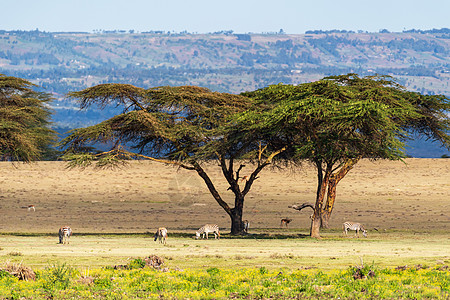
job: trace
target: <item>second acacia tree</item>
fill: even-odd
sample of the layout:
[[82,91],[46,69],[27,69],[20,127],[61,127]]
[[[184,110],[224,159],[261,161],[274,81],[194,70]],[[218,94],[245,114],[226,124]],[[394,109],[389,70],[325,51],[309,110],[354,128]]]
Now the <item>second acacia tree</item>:
[[404,157],[404,141],[413,133],[435,140],[448,147],[450,143],[450,122],[447,114],[450,109],[449,98],[437,95],[424,95],[407,91],[388,76],[371,76],[361,78],[355,74],[338,76],[325,78],[319,81],[296,86],[279,84],[245,94],[256,101],[258,110],[250,110],[240,115],[237,122],[251,135],[260,134],[262,140],[276,148],[284,145],[287,149],[277,157],[291,163],[309,161],[316,167],[318,184],[310,233],[312,237],[320,237],[319,231],[321,227],[327,227],[335,202],[337,185],[361,158],[398,160]]

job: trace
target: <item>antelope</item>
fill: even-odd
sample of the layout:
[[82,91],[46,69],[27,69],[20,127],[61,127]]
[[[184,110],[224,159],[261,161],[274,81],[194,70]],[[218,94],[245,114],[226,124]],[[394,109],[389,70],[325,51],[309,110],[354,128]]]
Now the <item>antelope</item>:
[[240,180],[240,182],[245,182],[243,181],[247,182],[249,180],[249,176],[245,175],[247,176],[243,176]]
[[249,225],[250,224],[248,220],[244,220],[243,222],[244,226],[244,229],[243,229],[245,233],[248,233]]
[[28,210],[26,211],[31,211],[31,210],[35,211],[35,205],[27,205],[29,206],[25,206],[21,208],[25,208]]
[[282,220],[281,218],[280,225],[280,229],[283,225],[284,223],[287,229],[288,225],[292,220],[293,219],[288,218],[283,218]]

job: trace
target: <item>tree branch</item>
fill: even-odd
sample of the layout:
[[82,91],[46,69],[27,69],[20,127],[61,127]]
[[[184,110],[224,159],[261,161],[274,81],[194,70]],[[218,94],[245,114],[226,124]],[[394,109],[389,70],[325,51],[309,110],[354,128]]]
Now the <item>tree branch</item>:
[[[270,164],[275,156],[286,150],[286,146],[272,153],[266,160],[262,165],[259,160],[258,165],[258,166],[251,174],[245,185],[244,189],[242,193],[245,196],[249,191],[254,181],[258,178],[260,178],[256,176],[261,172],[263,168]],[[266,149],[267,146],[263,148]]]
[[305,208],[308,207],[310,207],[314,212],[314,205],[313,205],[309,203],[304,203],[300,205],[296,205],[288,206],[288,208],[290,208],[300,211]]
[[193,164],[194,168],[202,179],[203,179],[207,186],[210,192],[213,196],[216,201],[230,216],[232,215],[232,211],[228,204],[224,201],[223,200],[220,195],[217,191],[213,183],[207,174],[203,169],[198,163],[194,162]]
[[186,165],[178,161],[173,161],[161,159],[157,159],[152,157],[140,154],[132,153],[129,154],[132,156],[133,156],[147,159],[153,161],[168,164],[176,165],[188,170],[196,170],[196,168],[191,166]]
[[241,170],[241,169],[245,167],[245,165],[241,164],[236,172],[236,179],[235,177],[236,181],[238,181],[240,177],[239,174]]

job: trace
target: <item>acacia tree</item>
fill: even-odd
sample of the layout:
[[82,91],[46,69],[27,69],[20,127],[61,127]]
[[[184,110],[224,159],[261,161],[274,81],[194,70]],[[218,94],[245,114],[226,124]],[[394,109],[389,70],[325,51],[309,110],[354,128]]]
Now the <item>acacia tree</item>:
[[[282,149],[269,152],[263,144],[256,144],[254,139],[241,140],[237,132],[228,129],[230,117],[249,108],[253,103],[248,97],[224,93],[212,92],[207,89],[193,86],[169,87],[160,87],[145,89],[125,84],[102,84],[77,92],[73,92],[68,95],[79,100],[83,109],[95,103],[103,107],[109,104],[123,105],[124,109],[122,113],[96,125],[71,131],[69,136],[61,142],[61,146],[66,149],[65,159],[69,161],[70,166],[86,166],[94,163],[100,167],[117,164],[132,159],[144,159],[177,166],[197,173],[203,180],[212,196],[231,218],[231,234],[241,234],[244,228],[242,219],[245,197],[260,173]],[[235,197],[234,208],[225,201],[204,168],[204,162],[217,162]],[[243,188],[239,185],[241,177],[240,173],[245,166],[236,159],[252,159],[256,162]],[[99,151],[91,147],[99,143],[109,143],[113,146],[107,151]]]
[[19,161],[30,162],[41,158],[44,153],[48,150],[55,139],[55,132],[48,128],[51,111],[46,103],[52,99],[48,94],[37,92],[32,89],[34,85],[26,80],[19,78],[7,76],[0,74],[0,160],[7,161]]
[[310,233],[312,237],[320,237],[320,227],[327,227],[335,202],[337,185],[361,158],[398,160],[404,158],[403,143],[410,133],[420,134],[439,141],[448,147],[450,140],[448,134],[450,127],[449,117],[445,114],[450,108],[448,98],[441,96],[427,96],[407,91],[387,76],[375,76],[361,78],[353,74],[325,78],[320,81],[297,86],[287,85],[274,85],[245,95],[255,99],[259,103],[258,107],[265,107],[264,112],[249,111],[239,116],[239,121],[256,132],[264,133],[267,142],[278,147],[285,144],[288,150],[278,157],[298,163],[306,159],[316,166],[318,183]]

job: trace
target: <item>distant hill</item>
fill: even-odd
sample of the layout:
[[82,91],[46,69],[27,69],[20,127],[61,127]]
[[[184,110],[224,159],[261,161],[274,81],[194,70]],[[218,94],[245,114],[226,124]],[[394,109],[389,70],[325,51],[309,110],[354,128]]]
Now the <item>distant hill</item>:
[[[67,92],[77,90],[100,83],[119,82],[145,87],[168,85],[195,85],[207,87],[216,91],[236,93],[260,88],[277,83],[296,84],[316,80],[326,76],[353,72],[362,75],[380,74],[391,75],[410,90],[424,93],[450,95],[450,29],[437,29],[428,31],[412,30],[399,33],[391,33],[384,30],[377,33],[338,31],[310,31],[299,35],[281,34],[238,34],[228,31],[205,34],[174,33],[158,31],[136,33],[121,31],[86,33],[81,32],[67,33],[32,31],[0,31],[0,73],[25,78],[54,94],[55,121],[58,126],[69,128],[93,124],[111,115],[114,111],[100,111],[95,109],[85,112],[78,112],[75,103],[63,97]],[[427,150],[418,153],[411,149],[407,151],[414,156],[427,156]],[[430,157],[436,157],[448,152],[436,146],[437,150]]]

